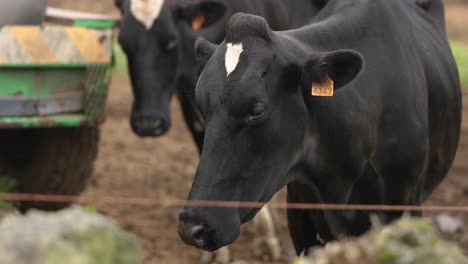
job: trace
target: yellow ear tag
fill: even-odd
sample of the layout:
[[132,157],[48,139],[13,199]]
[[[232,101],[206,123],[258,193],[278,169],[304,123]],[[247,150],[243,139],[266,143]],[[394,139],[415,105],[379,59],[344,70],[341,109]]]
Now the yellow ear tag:
[[334,95],[334,81],[330,78],[328,74],[326,74],[324,80],[323,78],[322,83],[312,83],[311,92],[312,96],[321,96],[325,97]]
[[199,14],[195,16],[192,21],[192,29],[194,30],[198,30],[202,28],[206,22],[206,19],[204,15],[203,14]]

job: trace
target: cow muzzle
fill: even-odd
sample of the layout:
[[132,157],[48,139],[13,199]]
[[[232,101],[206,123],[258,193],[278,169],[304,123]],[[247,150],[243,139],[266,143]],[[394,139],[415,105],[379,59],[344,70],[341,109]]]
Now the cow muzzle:
[[132,129],[138,136],[145,137],[158,137],[166,134],[170,127],[170,122],[165,118],[160,118],[158,117],[152,118],[133,116],[131,121],[131,125]]
[[194,210],[185,209],[180,212],[179,216],[178,233],[180,237],[186,244],[191,245],[203,250],[211,252],[218,250],[218,249],[231,243],[236,239],[239,233],[240,224],[221,227],[229,223],[231,219],[226,219],[223,217],[214,217],[215,223],[211,224],[205,219],[203,219],[196,214]]

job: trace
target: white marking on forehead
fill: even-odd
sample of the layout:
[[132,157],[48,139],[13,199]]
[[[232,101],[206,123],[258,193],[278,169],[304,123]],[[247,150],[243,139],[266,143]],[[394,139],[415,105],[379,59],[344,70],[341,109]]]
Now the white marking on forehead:
[[243,51],[243,47],[242,43],[237,44],[229,43],[227,45],[227,49],[225,59],[225,64],[227,75],[228,76],[235,70],[239,62],[240,56]]
[[144,25],[148,31],[153,25],[155,21],[159,16],[163,6],[165,0],[131,0],[131,5],[130,9],[135,18]]

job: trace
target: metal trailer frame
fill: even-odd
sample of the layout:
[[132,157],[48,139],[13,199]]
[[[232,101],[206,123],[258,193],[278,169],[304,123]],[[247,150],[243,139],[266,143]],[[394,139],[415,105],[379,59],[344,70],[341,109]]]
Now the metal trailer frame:
[[115,29],[119,21],[116,17],[64,10],[55,8],[47,8],[46,23],[41,26],[6,26],[0,29],[0,129],[19,128],[67,127],[93,126],[101,124],[105,118],[106,101],[113,68],[113,42]]

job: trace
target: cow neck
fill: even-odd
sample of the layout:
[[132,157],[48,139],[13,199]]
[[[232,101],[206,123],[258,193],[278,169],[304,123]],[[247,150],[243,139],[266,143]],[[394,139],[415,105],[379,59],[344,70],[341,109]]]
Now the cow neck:
[[280,32],[276,32],[288,38],[299,42],[307,49],[306,52],[328,51],[341,48],[342,43],[351,43],[362,39],[365,35],[369,27],[363,26],[361,25],[367,25],[369,18],[373,16],[368,11],[369,8],[362,8],[352,5],[346,4],[343,6],[337,6],[331,10],[327,10],[327,14],[322,14],[318,17],[310,24],[301,28]]

